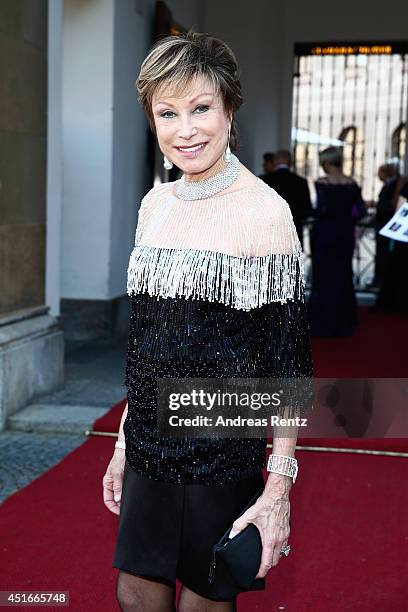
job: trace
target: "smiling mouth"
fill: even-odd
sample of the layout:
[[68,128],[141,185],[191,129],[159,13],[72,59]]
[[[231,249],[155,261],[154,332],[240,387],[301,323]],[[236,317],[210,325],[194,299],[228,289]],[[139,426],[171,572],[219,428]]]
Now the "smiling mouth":
[[181,152],[193,152],[198,151],[204,148],[207,143],[205,142],[192,146],[188,147],[174,147]]

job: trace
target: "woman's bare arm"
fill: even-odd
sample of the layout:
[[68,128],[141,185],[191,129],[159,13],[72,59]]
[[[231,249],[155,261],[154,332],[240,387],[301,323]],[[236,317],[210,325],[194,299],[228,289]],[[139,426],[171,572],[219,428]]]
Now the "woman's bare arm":
[[[126,402],[126,405],[124,411],[123,411],[120,423],[118,437],[118,441],[124,442],[125,441],[123,429],[123,425],[127,415],[128,411],[128,402]],[[117,450],[122,450],[120,449],[114,449]]]
[[[102,481],[104,503],[109,510],[115,514],[119,515],[120,511],[120,504],[125,462],[125,451],[126,450],[114,447],[114,451]],[[128,412],[128,404],[127,402],[121,418],[118,436],[118,441],[124,442],[125,441],[123,429],[123,425]]]

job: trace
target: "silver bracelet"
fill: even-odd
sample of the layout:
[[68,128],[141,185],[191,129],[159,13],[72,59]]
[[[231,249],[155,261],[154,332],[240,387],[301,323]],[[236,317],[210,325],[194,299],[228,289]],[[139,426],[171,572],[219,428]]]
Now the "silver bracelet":
[[115,443],[115,448],[119,448],[124,450],[126,449],[126,445],[125,442],[117,441]]
[[273,472],[289,476],[291,477],[294,484],[296,479],[298,471],[298,464],[297,460],[293,457],[281,455],[274,454],[270,453],[267,465],[267,472]]

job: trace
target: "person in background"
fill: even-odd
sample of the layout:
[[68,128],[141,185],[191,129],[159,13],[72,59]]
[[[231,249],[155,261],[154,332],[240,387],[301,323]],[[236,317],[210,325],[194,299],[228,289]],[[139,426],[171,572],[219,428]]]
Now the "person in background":
[[375,273],[374,279],[372,285],[380,288],[383,283],[387,260],[390,249],[390,239],[379,234],[382,227],[390,220],[394,213],[399,192],[403,185],[397,166],[391,163],[387,163],[380,166],[378,170],[378,177],[383,183],[378,198],[375,220],[376,240]]
[[267,184],[278,192],[289,204],[296,229],[300,242],[303,249],[303,227],[305,219],[312,211],[309,188],[306,179],[298,175],[291,170],[291,153],[287,150],[280,150],[274,154],[273,172],[269,173],[264,179]]
[[[407,281],[408,275],[408,243],[389,239],[390,247],[385,264],[383,282],[380,289],[374,309],[380,311],[391,313],[403,314],[408,315],[408,285]],[[396,187],[394,200],[395,204],[394,211],[399,209],[402,204],[408,200],[408,178],[401,176]],[[398,186],[403,183],[402,187]]]
[[316,191],[316,208],[313,212],[316,218],[311,233],[312,273],[312,288],[309,303],[309,318],[312,335],[324,337],[347,336],[352,334],[357,324],[357,305],[354,291],[352,263],[355,241],[355,223],[366,214],[366,208],[361,193],[361,189],[354,179],[342,173],[343,155],[341,147],[329,147],[319,153],[319,161],[326,175],[315,181]]
[[274,153],[270,152],[266,152],[263,156],[263,166],[264,174],[259,175],[258,178],[259,178],[265,181],[264,182],[268,183],[269,178],[274,169]]

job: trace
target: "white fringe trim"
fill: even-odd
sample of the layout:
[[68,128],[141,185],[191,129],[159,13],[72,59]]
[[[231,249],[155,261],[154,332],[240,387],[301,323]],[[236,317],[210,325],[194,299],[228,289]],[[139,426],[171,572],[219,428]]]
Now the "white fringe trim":
[[238,309],[249,310],[271,302],[285,302],[292,299],[304,289],[303,253],[299,251],[292,254],[273,254],[255,257],[238,257],[219,252],[204,250],[163,248],[143,245],[134,246],[130,258],[127,279],[127,294],[146,292],[150,295],[164,298],[181,296],[188,298],[220,302]]

